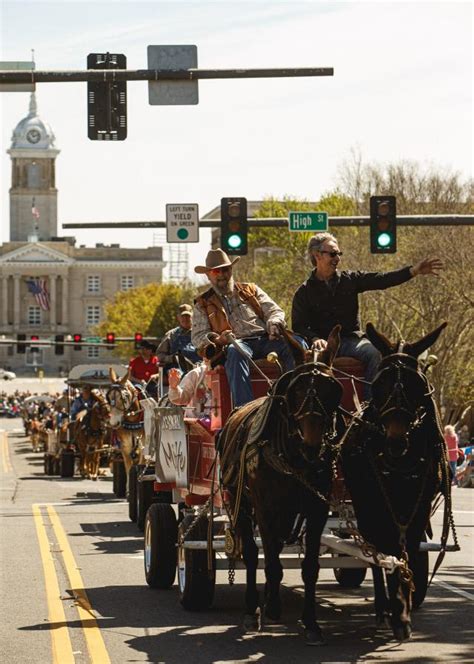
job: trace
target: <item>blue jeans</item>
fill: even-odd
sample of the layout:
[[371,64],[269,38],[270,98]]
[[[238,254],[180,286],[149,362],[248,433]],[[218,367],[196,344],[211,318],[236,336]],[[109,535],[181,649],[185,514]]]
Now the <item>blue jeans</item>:
[[[225,369],[231,392],[234,407],[243,405],[254,399],[250,378],[250,367],[248,359],[241,354],[232,344],[227,347],[227,355],[225,363]],[[291,370],[295,367],[295,362],[293,356],[289,347],[285,341],[281,339],[275,340],[269,340],[268,335],[237,340],[238,345],[247,355],[251,356],[254,360],[266,358],[267,354],[271,352],[276,352],[284,372]]]
[[[363,363],[365,368],[364,378],[371,383],[376,374],[382,355],[372,344],[367,338],[354,336],[342,337],[338,353],[338,356],[343,356],[355,358]],[[369,400],[372,396],[370,384],[364,384],[363,389],[363,396],[364,400]]]
[[455,461],[449,461],[449,465],[451,469],[452,475],[452,481],[456,486],[457,484],[456,474],[457,470],[457,462]]

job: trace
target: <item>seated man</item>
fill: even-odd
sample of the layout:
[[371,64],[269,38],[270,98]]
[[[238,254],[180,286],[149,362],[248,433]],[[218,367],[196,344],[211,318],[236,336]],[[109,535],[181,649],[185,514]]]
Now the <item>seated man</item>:
[[72,404],[70,413],[72,422],[75,421],[78,415],[82,411],[89,411],[93,404],[92,389],[90,386],[86,385],[82,387],[80,394],[76,398]]
[[191,305],[183,304],[178,307],[177,316],[178,326],[166,332],[157,349],[157,354],[161,367],[162,365],[166,375],[172,367],[184,369],[186,368],[179,365],[180,355],[184,361],[189,360],[189,365],[186,370],[192,368],[191,364],[197,364],[201,359],[191,341],[192,317],[193,313]]
[[157,398],[157,388],[156,379],[159,378],[159,370],[158,372],[159,362],[156,354],[156,346],[147,340],[142,340],[138,346],[139,353],[137,357],[131,359],[129,363],[130,379],[133,384],[139,386],[143,389],[146,384],[146,395]]
[[[278,306],[266,293],[255,284],[235,282],[232,275],[233,266],[241,257],[237,257],[231,262],[227,254],[220,249],[208,251],[205,265],[195,266],[195,273],[206,275],[211,285],[210,289],[197,297],[195,301],[192,335],[192,342],[203,357],[211,357],[215,351],[227,346],[225,362],[225,369],[230,387],[234,407],[243,405],[253,399],[250,377],[250,367],[248,357],[255,359],[265,358],[269,352],[276,352],[285,372],[295,367],[295,362],[289,346],[281,336],[281,331],[285,326],[284,312]],[[233,344],[229,344],[229,332],[235,337],[238,348]]]

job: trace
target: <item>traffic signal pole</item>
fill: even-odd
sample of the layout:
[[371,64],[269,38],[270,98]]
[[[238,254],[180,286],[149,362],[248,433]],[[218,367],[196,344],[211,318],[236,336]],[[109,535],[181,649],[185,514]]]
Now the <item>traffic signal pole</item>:
[[[402,226],[474,226],[474,215],[463,215],[455,214],[453,215],[403,215],[397,217],[397,225]],[[63,224],[63,229],[110,228],[118,229],[135,228],[166,228],[167,221],[123,221],[121,222],[97,222],[69,223]],[[329,227],[364,227],[370,225],[370,216],[350,216],[348,217],[328,217]],[[248,226],[252,228],[279,227],[288,228],[288,217],[263,217],[261,218],[248,218]],[[204,228],[221,228],[222,220],[208,220],[204,219],[199,221],[199,227]]]

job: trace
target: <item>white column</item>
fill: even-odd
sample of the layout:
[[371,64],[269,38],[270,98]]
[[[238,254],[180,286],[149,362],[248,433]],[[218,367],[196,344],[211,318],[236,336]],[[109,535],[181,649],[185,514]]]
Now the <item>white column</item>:
[[49,275],[50,285],[50,325],[52,329],[56,329],[56,320],[57,304],[56,299],[57,294],[56,283],[57,275]]
[[13,277],[14,282],[13,301],[13,323],[14,331],[18,329],[20,325],[20,275],[16,274]]
[[8,323],[8,275],[3,275],[2,280],[2,308],[1,327],[7,328]]
[[68,307],[68,289],[69,291],[68,282],[68,275],[62,275],[62,298],[61,321],[63,326],[67,326],[69,324]]

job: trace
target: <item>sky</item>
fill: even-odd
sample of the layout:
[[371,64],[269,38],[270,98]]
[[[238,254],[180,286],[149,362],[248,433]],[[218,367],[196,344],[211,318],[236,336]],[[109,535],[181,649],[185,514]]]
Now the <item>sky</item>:
[[[156,230],[61,230],[61,224],[79,222],[164,220],[166,203],[198,203],[201,216],[219,204],[221,197],[244,196],[251,200],[289,195],[314,201],[336,185],[339,166],[357,149],[365,162],[392,162],[410,159],[460,172],[464,179],[472,176],[473,151],[472,132],[472,77],[473,5],[469,2],[280,2],[246,1],[152,2],[64,1],[56,3],[0,0],[0,60],[29,60],[34,49],[37,70],[85,70],[87,55],[93,52],[124,53],[128,69],[147,69],[147,45],[196,44],[198,52],[198,67],[215,69],[281,67],[334,67],[334,77],[199,81],[199,105],[187,106],[150,106],[147,81],[128,82],[128,137],[124,142],[106,143],[87,139],[87,83],[41,83],[36,88],[39,115],[52,126],[60,153],[56,162],[58,197],[58,235],[76,235],[79,244],[120,242],[125,247],[151,246],[165,236]],[[6,154],[14,127],[28,113],[29,93],[0,93],[1,151],[0,243],[9,240],[10,157]],[[210,244],[210,230],[201,229],[199,244],[188,244],[190,270],[204,259]]]

